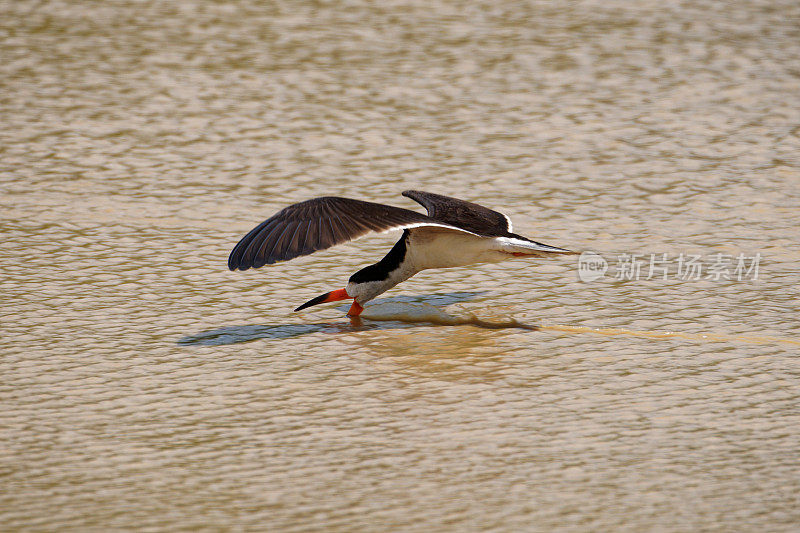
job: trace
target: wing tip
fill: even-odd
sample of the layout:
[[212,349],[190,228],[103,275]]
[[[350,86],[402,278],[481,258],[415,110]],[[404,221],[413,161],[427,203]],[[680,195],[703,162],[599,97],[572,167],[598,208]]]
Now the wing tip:
[[539,250],[543,252],[556,254],[563,255],[578,255],[582,252],[578,252],[571,250],[567,249],[553,246],[549,245],[542,245],[546,248]]
[[227,263],[228,268],[230,271],[234,271],[238,269],[240,265],[239,264],[239,258],[235,256],[237,255],[237,250],[238,246],[234,248],[234,249],[229,256]]
[[250,265],[248,265],[240,263],[230,263],[229,261],[228,265],[228,269],[231,271],[235,271],[237,270],[244,271],[250,268]]

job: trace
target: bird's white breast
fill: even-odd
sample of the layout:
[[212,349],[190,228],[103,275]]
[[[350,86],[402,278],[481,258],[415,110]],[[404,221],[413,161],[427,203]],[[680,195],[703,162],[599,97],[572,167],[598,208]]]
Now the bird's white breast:
[[486,262],[499,262],[512,257],[507,253],[499,250],[494,238],[476,236],[471,234],[444,228],[425,227],[410,230],[408,251],[406,261],[411,262],[417,271],[433,268],[446,268],[463,266]]

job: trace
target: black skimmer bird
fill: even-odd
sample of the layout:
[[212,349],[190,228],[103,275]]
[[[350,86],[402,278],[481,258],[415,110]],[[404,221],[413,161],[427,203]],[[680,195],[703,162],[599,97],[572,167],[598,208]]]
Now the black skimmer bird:
[[577,252],[536,242],[512,232],[512,223],[506,215],[467,201],[428,192],[409,190],[401,193],[424,206],[428,215],[402,208],[341,197],[321,197],[290,205],[257,226],[241,239],[229,255],[228,266],[230,270],[247,270],[309,254],[361,237],[371,232],[403,231],[401,238],[383,259],[354,273],[345,288],[323,294],[298,307],[298,311],[314,305],[348,299],[354,299],[347,316],[358,316],[367,302],[425,269],[457,267],[480,263],[494,263],[517,257],[543,257]]

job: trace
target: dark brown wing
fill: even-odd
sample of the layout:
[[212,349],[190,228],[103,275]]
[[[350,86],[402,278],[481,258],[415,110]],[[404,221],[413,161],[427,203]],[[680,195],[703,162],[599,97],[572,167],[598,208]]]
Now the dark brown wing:
[[378,232],[428,225],[448,226],[421,213],[392,206],[339,197],[321,197],[288,206],[250,231],[233,249],[229,257],[228,266],[230,270],[255,268],[309,254],[355,239],[373,231]]
[[510,219],[505,215],[477,204],[446,196],[422,191],[408,190],[401,194],[416,201],[425,207],[430,217],[440,222],[454,226],[479,235],[489,237],[510,235],[512,230]]

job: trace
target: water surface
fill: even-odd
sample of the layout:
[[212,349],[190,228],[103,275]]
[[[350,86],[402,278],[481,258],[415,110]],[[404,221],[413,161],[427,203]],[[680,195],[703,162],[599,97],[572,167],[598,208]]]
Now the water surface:
[[[270,6],[243,0],[231,2],[0,2],[0,133],[2,349],[0,360],[0,529],[35,531],[242,529],[278,531],[795,531],[800,523],[800,429],[797,214],[800,210],[800,10],[795,2],[468,2],[296,3]],[[400,191],[409,188],[432,190],[501,208],[513,218],[515,231],[546,243],[599,253],[614,264],[618,253],[762,256],[759,279],[616,279],[612,269],[601,281],[581,282],[576,257],[424,272],[389,292],[355,325],[343,316],[347,306],[321,306],[299,315],[290,311],[313,296],[343,286],[350,274],[385,254],[397,235],[377,236],[287,263],[241,273],[225,269],[228,251],[246,231],[287,204],[325,193],[418,208]]]

